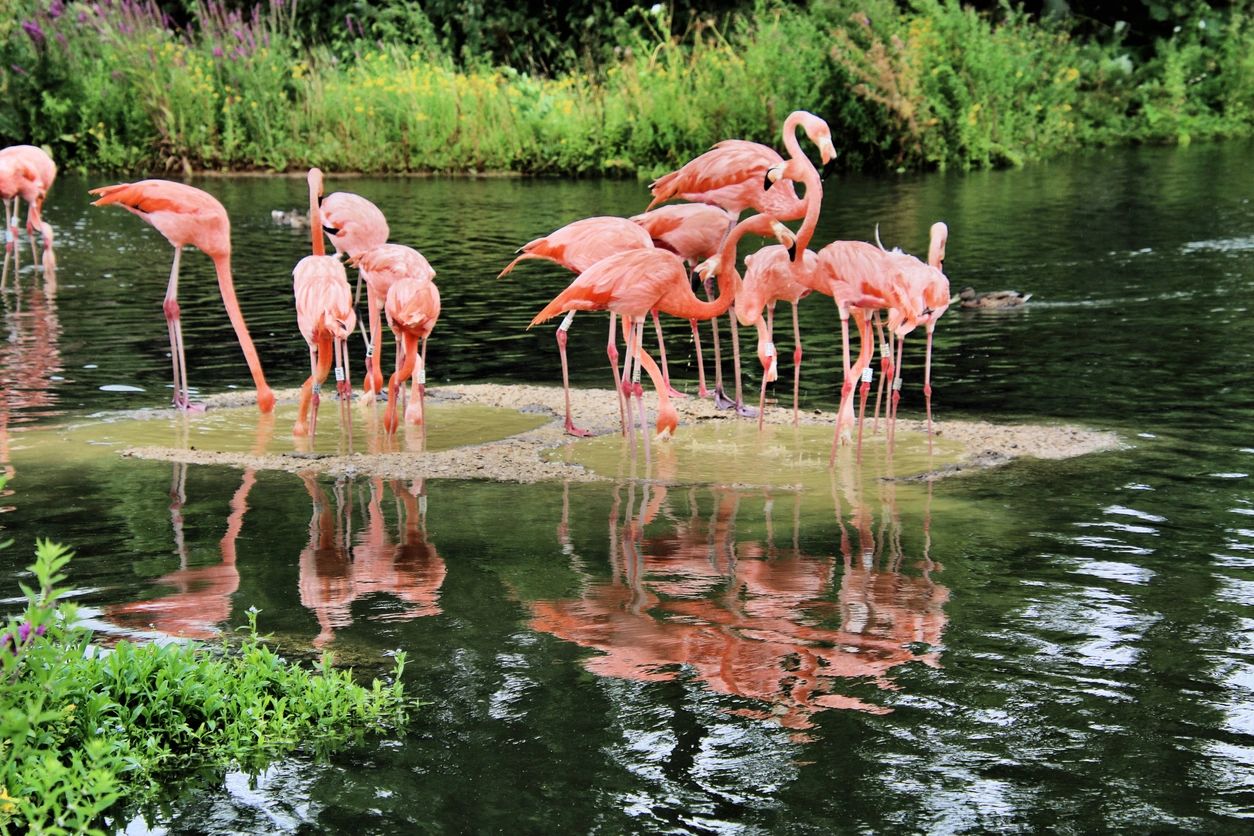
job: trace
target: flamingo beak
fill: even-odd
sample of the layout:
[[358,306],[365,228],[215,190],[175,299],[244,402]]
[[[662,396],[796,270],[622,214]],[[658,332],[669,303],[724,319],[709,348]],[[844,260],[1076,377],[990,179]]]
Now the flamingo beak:
[[774,182],[771,178],[769,169],[764,176],[763,191],[769,191],[772,186],[773,186]]
[[824,163],[821,173],[821,179],[826,180],[834,171],[836,161],[834,157]]
[[798,253],[797,242],[794,240],[788,248],[789,260],[794,264],[798,259]]

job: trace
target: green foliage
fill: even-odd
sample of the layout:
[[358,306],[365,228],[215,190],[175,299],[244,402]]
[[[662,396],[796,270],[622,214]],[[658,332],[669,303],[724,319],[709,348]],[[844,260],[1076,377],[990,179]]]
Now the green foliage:
[[30,569],[38,586],[21,588],[29,603],[21,617],[9,619],[0,646],[0,832],[29,831],[42,833],[97,832],[105,815],[121,801],[139,804],[155,796],[161,785],[198,770],[259,769],[278,756],[309,744],[322,750],[366,733],[394,730],[404,723],[408,706],[400,681],[406,659],[398,652],[391,684],[356,685],[349,672],[333,668],[329,656],[312,672],[286,662],[265,647],[257,633],[255,610],[238,646],[211,648],[185,644],[143,645],[121,642],[110,652],[90,645],[90,632],[77,626],[75,606],[58,601],[71,555],[64,547],[42,540]]
[[[175,27],[152,0],[102,4],[17,0],[15,13],[0,23],[6,38],[0,49],[0,137],[44,145],[65,165],[124,170],[324,168],[381,172],[507,170],[536,173],[653,175],[675,167],[727,136],[778,144],[778,126],[792,109],[809,109],[827,117],[846,166],[895,168],[977,168],[1012,165],[1094,145],[1126,141],[1174,141],[1248,134],[1254,129],[1254,29],[1239,5],[1222,14],[1199,3],[1146,61],[1114,32],[1078,39],[1060,18],[1039,22],[1009,4],[981,13],[954,0],[915,0],[904,10],[893,0],[814,0],[804,8],[762,0],[749,13],[707,18],[682,5],[683,27],[663,9],[590,3],[553,22],[552,10],[527,17],[522,7],[456,16],[461,3],[336,4],[301,13],[318,16],[321,45],[309,46],[290,0],[275,0],[246,13],[230,11],[217,0],[188,2],[186,28]],[[492,66],[492,56],[505,56],[514,66]],[[567,67],[553,74],[536,74],[536,67]]]

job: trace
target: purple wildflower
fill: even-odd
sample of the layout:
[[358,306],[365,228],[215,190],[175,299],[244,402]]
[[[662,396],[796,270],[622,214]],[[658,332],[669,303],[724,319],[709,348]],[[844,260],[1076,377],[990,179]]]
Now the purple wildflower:
[[54,20],[61,16],[64,12],[65,8],[63,0],[52,0],[47,10],[47,13],[50,19]]
[[[6,632],[0,641],[0,645],[6,648],[10,652],[15,654],[19,648],[28,644],[31,639],[32,630],[29,622],[23,622],[18,628],[16,635],[12,632]],[[46,633],[46,629],[44,625],[40,625],[34,632],[35,636],[42,636]]]
[[34,20],[28,20],[21,24],[22,28],[31,39],[37,46],[41,46],[46,42],[46,37],[41,27]]
[[22,67],[16,64],[10,64],[11,68],[14,73],[21,75],[27,75],[26,70]]
[[222,58],[224,55],[224,49],[219,45],[213,48],[212,53],[215,58]]

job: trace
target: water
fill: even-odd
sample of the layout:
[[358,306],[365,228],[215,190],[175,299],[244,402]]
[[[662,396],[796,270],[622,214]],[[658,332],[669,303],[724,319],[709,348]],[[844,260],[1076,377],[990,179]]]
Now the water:
[[[761,832],[1165,829],[1204,832],[1247,828],[1254,813],[1254,442],[1249,435],[1254,283],[1254,203],[1248,189],[1252,144],[1100,153],[1019,171],[830,183],[818,240],[872,235],[919,253],[933,219],[951,225],[947,270],[955,286],[1032,291],[1026,310],[947,314],[937,332],[934,399],[941,417],[1078,421],[1121,432],[1124,449],[1064,462],[1027,462],[933,485],[875,480],[878,464],[797,479],[658,485],[633,483],[516,485],[445,481],[340,480],[89,456],[43,446],[44,429],[108,409],[163,405],[170,393],[160,309],[170,252],[156,234],[124,212],[86,208],[85,189],[101,181],[62,177],[45,213],[60,232],[60,284],[51,300],[32,272],[6,293],[0,452],[12,479],[0,521],[16,545],[0,555],[0,575],[14,584],[37,536],[52,535],[78,548],[71,581],[106,638],[166,631],[208,636],[243,623],[251,605],[286,650],[301,655],[326,647],[365,671],[386,664],[388,650],[406,649],[412,691],[428,702],[405,737],[343,752],[327,765],[296,758],[178,799],[149,823],[175,831],[574,831]],[[518,245],[578,216],[639,211],[645,192],[637,182],[330,180],[371,197],[393,218],[394,239],[418,246],[438,270],[445,311],[429,347],[432,381],[558,381],[550,327],[525,331],[525,322],[569,279],[559,270],[529,264],[501,283],[493,278]],[[291,308],[290,268],[308,247],[304,233],[271,225],[269,210],[302,206],[303,180],[246,178],[205,181],[233,214],[240,299],[274,385],[296,385],[308,363]],[[192,385],[207,393],[248,384],[205,258],[188,253],[181,288]],[[832,305],[803,302],[804,406],[830,407],[836,391]],[[590,314],[571,331],[576,385],[603,384],[604,320]],[[685,325],[674,324],[668,342],[687,386]],[[918,354],[907,370],[906,412],[918,409]]]

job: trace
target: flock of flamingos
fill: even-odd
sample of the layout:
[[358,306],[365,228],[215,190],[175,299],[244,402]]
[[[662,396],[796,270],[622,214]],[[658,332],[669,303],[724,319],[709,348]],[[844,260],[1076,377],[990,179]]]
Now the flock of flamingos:
[[[832,454],[842,440],[852,440],[854,389],[859,380],[858,442],[873,374],[871,364],[877,342],[882,362],[876,412],[888,380],[889,441],[900,395],[903,339],[922,324],[927,344],[923,389],[931,437],[931,343],[935,323],[951,303],[949,284],[943,271],[947,226],[932,225],[927,260],[860,241],[833,241],[816,252],[808,249],[822,206],[822,181],[836,155],[827,123],[813,114],[797,110],[782,125],[787,158],[763,144],[727,139],[650,186],[653,199],[644,213],[633,218],[597,217],[579,220],[525,245],[500,276],[525,259],[547,259],[574,271],[579,276],[533,318],[532,326],[566,313],[557,331],[566,399],[565,429],[574,436],[588,435],[571,417],[566,341],[573,315],[580,310],[607,310],[610,316],[607,352],[612,365],[623,430],[635,444],[633,397],[647,450],[649,435],[640,374],[647,371],[658,394],[656,432],[665,438],[676,431],[679,417],[670,399],[682,395],[671,387],[658,313],[690,320],[699,360],[699,395],[750,416],[741,392],[737,324],[755,327],[763,377],[757,414],[761,423],[767,383],[778,378],[772,311],[779,300],[793,304],[794,420],[796,424],[801,350],[796,304],[813,291],[833,298],[841,324],[844,375]],[[308,171],[312,251],[293,271],[298,326],[310,349],[310,375],[301,390],[294,436],[314,435],[322,386],[333,368],[342,407],[351,401],[348,340],[357,324],[356,305],[365,279],[369,323],[362,403],[373,403],[383,390],[381,317],[384,312],[396,341],[396,368],[388,383],[385,428],[395,433],[405,381],[413,381],[404,419],[423,426],[427,343],[440,314],[440,299],[433,268],[416,249],[388,242],[389,228],[383,213],[366,198],[345,191],[324,195],[322,171]],[[231,269],[230,221],[220,201],[200,189],[172,181],[145,180],[94,189],[95,205],[118,204],[153,225],[176,249],[163,308],[171,346],[175,406],[183,411],[203,408],[190,400],[177,293],[181,252],[186,244],[198,248],[214,262],[222,298],[255,382],[259,410],[270,413],[275,402],[234,293]],[[34,257],[36,230],[43,237],[45,271],[55,268],[51,229],[40,216],[56,165],[39,147],[23,145],[0,149],[0,192],[6,211],[6,267],[18,258],[19,199],[28,203],[26,228]],[[735,359],[735,400],[724,395],[717,317],[728,313]],[[707,389],[697,322],[712,319],[716,375],[714,390]],[[779,241],[746,257],[743,279],[737,269],[739,240],[749,232]],[[644,324],[651,314],[658,337],[661,369],[643,348]],[[822,175],[801,148],[797,128],[817,147],[824,169]],[[861,341],[858,357],[851,358],[849,320],[852,315]],[[620,367],[616,333],[619,315],[627,355]],[[690,271],[702,279],[707,300],[695,295]],[[356,298],[344,264],[359,270]],[[326,255],[323,234],[329,235],[336,255]],[[795,234],[781,222],[802,220]],[[676,197],[688,202],[657,206]]]

